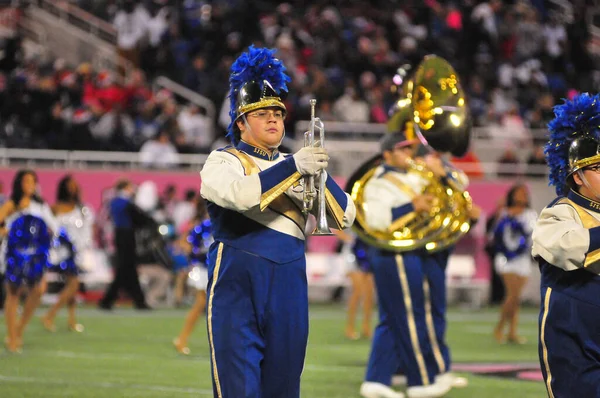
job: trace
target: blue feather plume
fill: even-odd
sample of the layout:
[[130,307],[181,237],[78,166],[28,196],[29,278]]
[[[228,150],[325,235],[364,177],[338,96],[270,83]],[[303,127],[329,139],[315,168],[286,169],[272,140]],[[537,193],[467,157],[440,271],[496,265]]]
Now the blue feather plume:
[[290,77],[284,73],[286,69],[282,62],[278,59],[274,57],[275,49],[261,48],[255,48],[252,44],[246,52],[242,53],[231,66],[229,100],[230,98],[230,111],[229,113],[231,120],[228,130],[227,136],[234,145],[238,144],[234,133],[235,122],[237,114],[237,94],[240,88],[246,83],[252,81],[261,81],[265,80],[269,82],[275,91],[279,94],[283,91],[288,91],[286,83],[291,81]]
[[588,93],[577,94],[572,100],[567,100],[562,104],[554,107],[555,118],[548,125],[550,135],[549,140],[544,149],[547,162],[550,169],[549,178],[549,185],[554,185],[557,195],[564,195],[567,191],[567,179],[569,175],[569,149],[572,141],[587,134],[598,140],[598,130],[600,126],[600,95],[592,95]]

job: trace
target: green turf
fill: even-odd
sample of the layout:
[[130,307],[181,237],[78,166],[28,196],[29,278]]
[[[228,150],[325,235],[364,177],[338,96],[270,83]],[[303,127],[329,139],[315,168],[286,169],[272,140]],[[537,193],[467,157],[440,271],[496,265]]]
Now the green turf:
[[[19,355],[0,353],[0,398],[80,397],[212,397],[205,324],[203,318],[190,342],[191,357],[183,357],[174,352],[171,341],[181,327],[185,310],[158,310],[146,314],[123,308],[109,314],[89,308],[80,310],[80,321],[85,324],[86,330],[83,334],[75,334],[67,331],[65,317],[57,319],[58,331],[53,334],[45,331],[36,316],[26,333],[24,352]],[[312,305],[311,310],[311,326],[307,358],[302,380],[302,398],[344,398],[359,397],[357,392],[364,374],[369,348],[369,341],[347,341],[342,336],[345,312],[342,306]],[[497,311],[492,309],[479,312],[456,310],[450,311],[448,338],[455,362],[537,362],[536,328],[537,312],[533,309],[525,311],[522,316],[522,334],[531,341],[524,346],[498,345],[490,338]],[[484,397],[489,398],[538,398],[546,395],[543,383],[469,375],[469,388],[461,390],[454,390],[446,396],[452,398]],[[2,319],[0,330],[5,331]]]

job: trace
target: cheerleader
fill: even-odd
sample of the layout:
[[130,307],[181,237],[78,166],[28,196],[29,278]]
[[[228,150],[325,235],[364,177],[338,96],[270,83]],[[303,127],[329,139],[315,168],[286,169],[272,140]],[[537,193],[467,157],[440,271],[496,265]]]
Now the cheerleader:
[[[333,230],[341,241],[339,245],[339,250],[336,250],[346,257],[347,263],[352,264],[347,274],[351,282],[351,293],[348,301],[347,314],[347,320],[345,330],[345,336],[351,340],[356,340],[362,337],[367,338],[371,338],[372,334],[371,323],[374,301],[375,286],[371,266],[367,257],[368,246],[363,242],[345,231]],[[360,336],[355,330],[355,323],[359,306],[362,301],[363,308],[363,318]]]
[[[36,193],[37,183],[37,175],[32,170],[20,170],[14,178],[12,191],[10,199],[0,207],[0,221],[6,225],[2,231],[5,238],[2,245],[2,265],[5,270],[5,276],[7,296],[5,302],[4,309],[7,331],[5,346],[9,352],[21,352],[23,332],[39,304],[43,290],[43,273],[47,263],[52,233],[57,231],[57,225],[50,209]],[[20,295],[25,287],[29,288],[27,297],[20,320],[17,315]]]
[[66,175],[59,183],[57,191],[57,201],[52,210],[60,227],[60,234],[57,240],[57,257],[53,264],[49,264],[51,271],[55,271],[64,276],[66,280],[65,285],[57,301],[42,318],[44,328],[53,333],[56,329],[54,321],[60,308],[67,304],[68,312],[68,327],[70,331],[81,332],[85,329],[82,324],[77,323],[75,313],[76,301],[75,297],[80,286],[79,269],[82,265],[84,254],[87,250],[92,248],[93,240],[93,215],[90,209],[82,205],[80,199],[80,187],[71,175]]
[[[522,291],[532,270],[531,241],[533,227],[537,218],[536,212],[530,208],[528,189],[523,185],[514,185],[508,193],[506,200],[506,210],[499,218],[494,231],[494,240],[496,251],[494,262],[495,270],[502,278],[505,288],[505,295],[500,314],[500,318],[494,330],[494,338],[501,343],[506,341],[518,344],[524,344],[527,340],[517,335],[518,315]],[[506,324],[510,328],[506,337],[504,331]]]
[[197,292],[194,304],[188,312],[182,329],[178,337],[173,340],[173,344],[178,352],[185,355],[190,355],[190,350],[187,345],[188,338],[194,328],[198,318],[205,308],[206,300],[206,290],[208,282],[208,272],[206,266],[208,249],[213,241],[211,233],[211,225],[205,205],[204,200],[200,199],[198,203],[198,211],[194,221],[194,226],[190,229],[186,240],[190,250],[190,261],[192,268],[189,274],[188,284],[195,288]]

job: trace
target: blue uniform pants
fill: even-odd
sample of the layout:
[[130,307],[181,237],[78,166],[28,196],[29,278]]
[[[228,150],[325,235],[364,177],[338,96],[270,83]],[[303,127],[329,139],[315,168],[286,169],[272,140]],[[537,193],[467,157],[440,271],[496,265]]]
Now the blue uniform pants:
[[[565,288],[558,283],[551,287],[543,283],[541,288],[542,300],[539,319],[539,359],[548,396],[554,398],[564,398],[579,397],[600,398],[600,321],[597,315],[600,310],[599,290],[600,286],[600,278],[585,270],[567,272],[581,275],[583,279],[571,281],[571,285]],[[556,269],[556,274],[563,271]]]
[[365,380],[390,385],[392,375],[400,368],[406,373],[408,386],[419,386],[432,384],[439,371],[433,348],[437,336],[432,323],[431,302],[428,295],[425,270],[427,265],[421,256],[412,252],[399,255],[388,253],[374,256],[372,261],[379,303],[380,321],[375,332]]
[[218,398],[298,398],[300,394],[300,378],[303,368],[308,335],[308,306],[305,257],[283,264],[279,264],[215,241],[210,250],[208,269],[209,275],[207,313],[207,321],[211,360],[214,396]]
[[[446,250],[436,253],[431,253],[422,257],[424,262],[424,271],[427,283],[425,294],[428,299],[431,310],[431,321],[433,324],[435,332],[435,342],[431,342],[438,369],[438,373],[444,373],[450,371],[451,367],[451,362],[450,351],[445,339],[447,326],[446,315],[447,308],[446,269],[450,252]],[[431,330],[429,321],[429,330]]]

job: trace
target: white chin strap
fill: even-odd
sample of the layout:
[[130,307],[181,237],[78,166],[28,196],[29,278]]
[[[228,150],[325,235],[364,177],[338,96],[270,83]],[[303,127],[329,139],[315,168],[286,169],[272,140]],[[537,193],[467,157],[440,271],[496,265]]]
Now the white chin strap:
[[589,183],[586,178],[582,170],[581,169],[577,171],[577,172],[580,178],[587,189],[594,195],[594,199],[600,201],[600,196],[596,190]]
[[[248,132],[252,131],[250,126],[248,122],[247,121],[246,115],[242,115],[242,118],[245,126]],[[277,149],[282,143],[285,136],[285,127],[284,127],[282,136],[280,140],[277,145],[270,148],[271,149]]]

